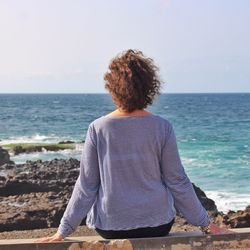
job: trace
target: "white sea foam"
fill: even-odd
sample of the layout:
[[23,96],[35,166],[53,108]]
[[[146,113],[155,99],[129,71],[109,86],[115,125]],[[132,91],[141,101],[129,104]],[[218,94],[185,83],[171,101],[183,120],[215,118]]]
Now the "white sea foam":
[[50,160],[52,160],[56,158],[59,159],[64,159],[75,158],[79,160],[81,155],[81,150],[77,149],[68,149],[56,151],[48,151],[44,149],[42,152],[37,152],[26,154],[20,154],[15,156],[11,156],[11,160],[15,162],[16,164],[20,164],[24,163],[28,160],[34,161],[39,160],[45,161]]
[[57,143],[60,141],[66,140],[70,140],[72,138],[66,137],[59,137],[53,134],[49,135],[33,134],[35,135],[29,136],[11,137],[7,139],[3,139],[0,141],[0,145],[12,144],[23,143]]
[[75,146],[75,150],[78,151],[82,151],[83,149],[83,145],[85,144],[81,143],[77,143]]
[[181,159],[184,165],[187,165],[191,163],[197,162],[197,159],[193,158],[182,157]]
[[204,193],[206,193],[207,197],[215,201],[215,203],[219,211],[221,211],[225,213],[229,211],[230,210],[236,211],[239,210],[243,210],[247,207],[246,206],[250,205],[250,194],[241,194],[230,192],[209,191],[208,191]]

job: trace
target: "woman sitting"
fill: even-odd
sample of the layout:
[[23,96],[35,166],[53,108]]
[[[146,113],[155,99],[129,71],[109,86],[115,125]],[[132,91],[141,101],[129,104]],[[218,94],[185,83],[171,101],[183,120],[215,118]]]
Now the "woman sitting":
[[80,173],[75,185],[73,192],[56,234],[50,237],[44,238],[40,242],[56,241],[61,240],[72,233],[87,215],[86,223],[88,227],[93,228],[104,238],[131,238],[167,236],[175,220],[176,207],[190,224],[201,226],[210,226],[211,231],[215,233],[220,232],[219,228],[211,223],[207,212],[203,207],[197,197],[192,185],[183,168],[178,151],[174,130],[169,121],[159,116],[146,111],[145,108],[152,104],[154,97],[158,95],[160,91],[161,83],[158,77],[158,68],[154,65],[153,60],[144,56],[141,51],[128,50],[112,60],[109,69],[104,78],[106,82],[105,87],[110,93],[117,109],[112,112],[93,121],[89,126],[80,163]]

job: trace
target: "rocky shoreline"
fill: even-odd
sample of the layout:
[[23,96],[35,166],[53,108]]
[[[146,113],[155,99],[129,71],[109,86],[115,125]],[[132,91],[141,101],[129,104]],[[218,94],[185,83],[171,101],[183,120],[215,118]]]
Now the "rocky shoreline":
[[[24,164],[15,164],[11,161],[0,166],[0,229],[1,235],[6,235],[6,231],[20,230],[43,229],[45,233],[51,228],[52,232],[58,226],[71,194],[78,175],[80,162],[76,159],[62,160],[55,159],[51,161],[28,161]],[[203,191],[194,185],[197,195],[203,205],[215,219],[216,223],[229,228],[240,227],[250,227],[250,205],[244,211],[230,212],[226,214],[217,211],[214,201],[208,198]],[[174,227],[174,231],[190,231],[198,228],[189,225],[179,214]],[[84,226],[80,232],[89,232]]]
[[[3,154],[8,155],[10,154],[15,155],[24,154],[22,153],[28,154],[36,152],[41,152],[45,150],[48,151],[53,151],[55,152],[61,150],[71,149],[75,149],[76,145],[80,144],[73,141],[61,141],[58,143],[51,144],[45,143],[27,143],[7,144],[1,146],[3,147],[0,147],[0,159]],[[83,142],[79,143],[82,144]]]

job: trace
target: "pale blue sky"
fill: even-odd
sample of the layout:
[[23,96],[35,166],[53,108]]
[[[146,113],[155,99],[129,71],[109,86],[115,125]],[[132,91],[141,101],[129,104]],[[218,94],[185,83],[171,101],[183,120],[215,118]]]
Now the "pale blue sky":
[[80,0],[0,0],[0,93],[36,93],[98,93],[105,92],[103,85],[103,76],[111,58],[121,51],[130,48],[140,49],[147,55],[153,58],[160,69],[161,78],[167,83],[164,88],[164,92],[250,92],[250,0],[244,0],[104,0]]

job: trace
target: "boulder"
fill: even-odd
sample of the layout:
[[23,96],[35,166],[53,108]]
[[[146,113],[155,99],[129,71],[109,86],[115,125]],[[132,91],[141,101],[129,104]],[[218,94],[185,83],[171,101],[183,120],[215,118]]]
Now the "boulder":
[[212,214],[212,215],[218,213],[218,210],[216,205],[214,201],[206,196],[205,192],[203,191],[193,183],[192,183],[197,196],[204,208]]
[[220,225],[224,225],[230,228],[239,228],[250,227],[250,205],[248,206],[247,206],[245,210],[239,210],[235,212],[236,211],[230,211],[226,214],[220,213],[216,216],[215,221],[216,223]]
[[80,162],[75,159],[63,160],[59,160],[55,159],[51,161],[38,161],[30,162],[23,164],[14,165],[8,164],[1,166],[0,170],[4,172],[7,176],[5,181],[0,182],[0,196],[5,196],[26,194],[36,192],[46,192],[53,191],[58,192],[65,189],[71,191],[79,174],[79,170]]
[[74,185],[79,173],[79,167],[80,163],[77,159],[61,160],[55,159],[51,161],[30,161],[24,164],[10,165],[12,164],[5,164],[0,167],[0,171],[4,172],[6,176],[1,176],[0,181],[0,231],[5,231],[31,229],[35,229],[53,227],[57,227],[63,214],[73,189]]
[[14,148],[10,151],[15,155],[17,155],[25,152],[25,149],[21,146],[17,146],[13,147]]
[[45,193],[33,193],[21,195],[18,195],[1,198],[0,217],[0,231],[9,231],[16,230],[35,229],[53,227],[58,227],[59,224],[67,203],[67,200],[65,194],[60,194],[53,192],[49,192]]
[[52,151],[56,151],[60,150],[59,148],[53,145],[43,146],[44,145],[40,146],[41,145],[30,146],[26,148],[18,145],[18,146],[13,147],[12,151],[14,155],[17,155],[22,153],[26,153],[41,152],[45,149],[45,150]]
[[0,148],[0,166],[1,166],[7,163],[14,163],[14,162],[10,160],[10,156],[7,150],[6,150],[1,147]]
[[66,141],[61,141],[57,144],[74,144],[76,142],[68,140]]

